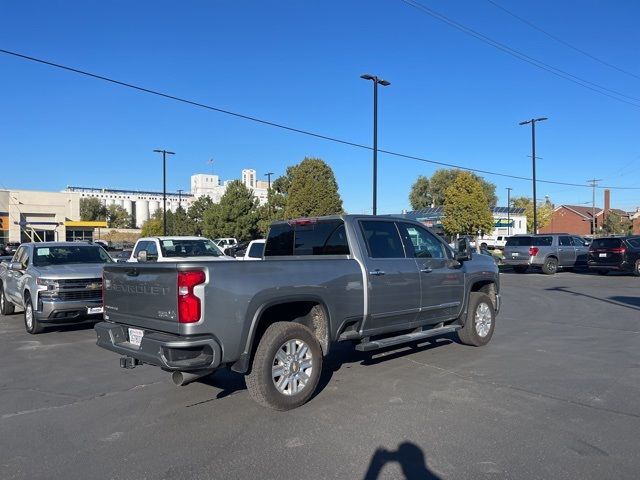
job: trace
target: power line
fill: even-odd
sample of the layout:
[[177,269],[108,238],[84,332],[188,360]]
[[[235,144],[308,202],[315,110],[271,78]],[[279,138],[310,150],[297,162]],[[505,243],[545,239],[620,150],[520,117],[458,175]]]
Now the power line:
[[[139,86],[82,70],[4,49],[0,49],[1,53],[82,75],[142,92],[213,111],[292,132],[313,137],[332,142],[372,151],[373,147],[346,140],[292,127],[282,124],[235,112],[172,95],[148,88]],[[413,160],[440,166],[459,169],[472,172],[531,182],[531,178],[467,167],[455,164],[427,159],[423,157],[382,149],[378,149],[379,152],[395,157]],[[589,185],[547,180],[536,180],[540,183],[578,187],[586,187]],[[620,187],[610,186],[605,188],[621,190],[640,190],[640,187]]]
[[539,27],[530,21],[518,15],[492,0],[487,0],[489,3],[532,28],[540,32],[559,43],[587,57],[608,67],[640,80],[640,76],[610,63],[591,54],[577,47],[557,36]]
[[452,27],[516,58],[585,88],[618,101],[640,108],[640,104],[629,100],[634,100],[640,102],[640,98],[633,97],[616,91],[582,78],[534,58],[524,53],[514,49],[483,34],[461,24],[445,16],[414,0],[400,0],[408,5]]

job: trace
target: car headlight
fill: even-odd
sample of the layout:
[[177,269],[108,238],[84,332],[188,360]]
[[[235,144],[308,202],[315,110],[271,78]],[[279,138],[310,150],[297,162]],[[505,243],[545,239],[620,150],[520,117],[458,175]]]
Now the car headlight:
[[37,278],[35,283],[39,286],[44,287],[48,290],[52,290],[57,289],[58,285],[56,281],[52,279],[42,278]]

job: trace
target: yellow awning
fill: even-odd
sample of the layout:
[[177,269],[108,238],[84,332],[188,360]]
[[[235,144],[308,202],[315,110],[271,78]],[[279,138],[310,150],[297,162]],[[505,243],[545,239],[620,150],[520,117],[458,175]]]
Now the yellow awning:
[[107,221],[64,221],[65,227],[75,227],[96,228],[107,228]]

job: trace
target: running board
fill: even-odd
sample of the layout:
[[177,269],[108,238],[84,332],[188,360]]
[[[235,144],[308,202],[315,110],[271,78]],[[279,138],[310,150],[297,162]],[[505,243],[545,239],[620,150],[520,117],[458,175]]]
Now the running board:
[[355,348],[359,351],[370,351],[380,349],[385,347],[397,345],[416,341],[453,332],[461,328],[461,325],[451,325],[442,327],[396,336],[357,344]]

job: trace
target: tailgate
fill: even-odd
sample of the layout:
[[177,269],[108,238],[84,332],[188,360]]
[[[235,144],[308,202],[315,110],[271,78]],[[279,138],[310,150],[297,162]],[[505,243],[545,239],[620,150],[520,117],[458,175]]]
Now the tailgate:
[[178,275],[177,264],[173,263],[141,264],[137,263],[104,266],[104,317],[108,322],[119,323],[149,329],[173,333],[179,333],[177,289],[177,279]]

